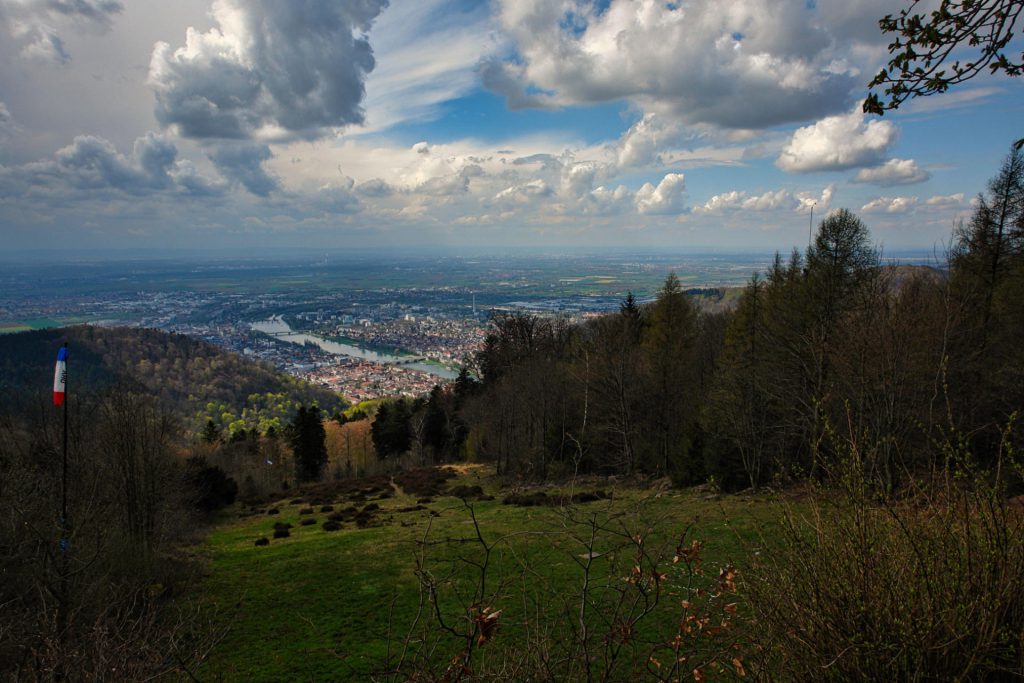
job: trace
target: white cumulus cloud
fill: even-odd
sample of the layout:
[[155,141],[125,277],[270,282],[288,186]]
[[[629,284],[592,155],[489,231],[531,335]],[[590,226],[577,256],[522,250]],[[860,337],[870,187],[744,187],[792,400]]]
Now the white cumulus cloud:
[[[850,21],[810,3],[763,0],[696,0],[689,2],[665,2],[661,0],[611,0],[608,4],[587,0],[499,0],[497,17],[513,52],[508,58],[487,60],[482,70],[484,84],[507,98],[510,107],[556,107],[627,99],[639,103],[647,111],[669,112],[686,123],[702,123],[724,128],[754,129],[826,115],[848,106],[852,89],[864,79],[855,64],[863,59],[862,36],[844,32]],[[876,33],[864,32],[870,41],[881,42]],[[857,17],[863,24],[872,15]]]
[[808,192],[794,192],[783,189],[756,194],[736,190],[714,195],[702,205],[694,209],[695,213],[717,215],[739,211],[767,212],[772,211],[791,211],[806,214],[812,207],[821,212],[828,211],[834,191],[834,186],[830,185],[818,195]]
[[17,126],[12,115],[4,102],[0,100],[0,144],[13,136],[16,130]]
[[869,202],[861,207],[861,211],[865,213],[882,213],[899,214],[908,213],[914,209],[918,202],[918,197],[896,196],[898,197],[879,197]]
[[365,34],[387,0],[279,2],[275,0],[216,0],[210,12],[217,26],[204,33],[189,27],[184,46],[174,49],[167,43],[156,43],[150,62],[149,82],[156,96],[156,117],[163,127],[173,126],[185,137],[204,139],[235,138],[319,137],[329,130],[363,122],[364,81],[376,62]]
[[72,60],[60,34],[60,29],[83,30],[106,32],[112,25],[114,16],[123,11],[123,4],[118,0],[0,0],[0,23],[4,24],[10,36],[20,47],[20,56],[26,59],[63,66]]
[[964,193],[957,193],[950,195],[936,195],[931,197],[926,200],[926,205],[941,208],[962,208],[966,206]]
[[646,183],[637,190],[635,197],[635,203],[638,213],[648,215],[662,215],[683,213],[685,209],[685,179],[683,174],[667,173],[657,186]]
[[826,117],[809,126],[799,128],[792,136],[776,161],[776,166],[787,172],[801,173],[839,170],[876,165],[882,162],[898,136],[898,131],[891,122],[874,119],[866,120],[859,108],[846,114]]
[[202,176],[190,162],[178,159],[178,150],[173,143],[160,135],[151,133],[136,140],[130,155],[122,154],[107,140],[93,136],[77,136],[70,145],[60,149],[50,158],[11,167],[0,167],[0,196],[45,195],[64,197],[74,194],[91,199],[114,194],[141,196],[164,193],[201,197],[223,194],[224,184]]
[[542,179],[536,179],[508,187],[498,192],[493,199],[496,203],[508,205],[530,205],[542,198],[551,196],[553,192],[549,185]]
[[915,160],[907,159],[892,159],[879,166],[861,169],[852,180],[856,183],[866,183],[883,186],[914,184],[926,181],[930,178],[930,173],[919,167]]

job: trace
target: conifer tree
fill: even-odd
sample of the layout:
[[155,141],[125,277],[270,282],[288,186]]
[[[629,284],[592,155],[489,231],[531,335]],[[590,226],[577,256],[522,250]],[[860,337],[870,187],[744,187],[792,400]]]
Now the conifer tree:
[[315,405],[308,408],[300,406],[296,415],[289,428],[289,443],[294,453],[296,472],[296,480],[302,482],[315,481],[320,478],[327,462],[326,435],[319,408]]

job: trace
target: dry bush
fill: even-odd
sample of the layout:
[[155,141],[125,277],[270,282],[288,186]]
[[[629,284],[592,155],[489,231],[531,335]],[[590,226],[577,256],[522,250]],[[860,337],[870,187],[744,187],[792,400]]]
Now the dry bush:
[[977,470],[959,447],[944,446],[948,467],[945,476],[912,485],[897,498],[881,498],[865,479],[864,459],[852,443],[849,457],[829,490],[819,489],[806,503],[789,507],[783,521],[783,547],[762,565],[748,584],[751,602],[765,633],[765,666],[781,680],[1001,681],[1024,679],[1024,514],[1003,494],[1002,473]]
[[327,449],[329,466],[335,478],[359,477],[378,474],[384,471],[384,465],[378,457],[374,448],[370,432],[370,420],[362,420],[339,425],[333,421],[329,420],[324,422],[325,430],[325,444]]

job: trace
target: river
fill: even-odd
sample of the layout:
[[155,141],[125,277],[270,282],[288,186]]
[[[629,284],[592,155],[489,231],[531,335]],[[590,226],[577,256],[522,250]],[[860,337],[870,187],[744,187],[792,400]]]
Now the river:
[[289,325],[279,316],[273,316],[269,319],[249,324],[252,329],[272,335],[279,339],[298,344],[313,343],[328,353],[358,358],[384,364],[393,364],[421,371],[447,379],[455,379],[458,373],[445,367],[420,361],[410,362],[416,356],[403,356],[383,353],[344,343],[332,341],[315,335],[292,331]]

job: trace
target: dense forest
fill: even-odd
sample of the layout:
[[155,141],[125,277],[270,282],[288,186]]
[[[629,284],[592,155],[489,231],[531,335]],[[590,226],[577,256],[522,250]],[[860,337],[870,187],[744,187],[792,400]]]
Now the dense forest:
[[559,319],[498,312],[472,373],[418,401],[399,400],[381,405],[374,426],[374,442],[383,458],[411,451],[433,461],[467,458],[495,463],[499,471],[539,479],[584,473],[669,475],[678,485],[710,481],[731,490],[821,476],[855,444],[874,486],[891,493],[907,476],[935,470],[948,455],[940,444],[958,444],[987,465],[1024,443],[1019,414],[1024,401],[1024,157],[1015,149],[989,184],[970,220],[956,227],[947,262],[930,267],[888,266],[862,220],[847,210],[836,210],[821,222],[809,249],[778,256],[767,273],[753,275],[733,311],[699,311],[670,273],[653,303],[642,307],[628,296],[617,313],[574,327]]

